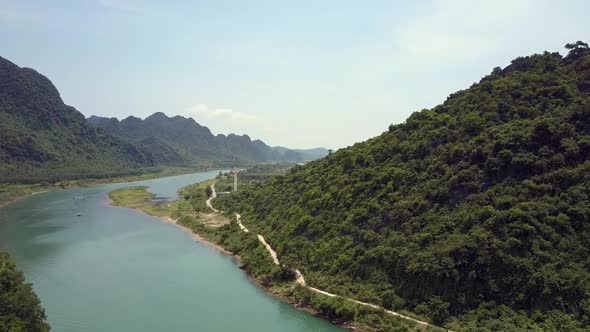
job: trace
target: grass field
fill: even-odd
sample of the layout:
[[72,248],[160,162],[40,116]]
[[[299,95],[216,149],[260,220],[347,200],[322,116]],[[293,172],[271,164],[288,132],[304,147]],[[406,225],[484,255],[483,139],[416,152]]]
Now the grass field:
[[137,207],[141,205],[145,204],[149,202],[154,198],[154,194],[147,191],[148,187],[146,186],[138,186],[134,187],[123,188],[112,191],[108,193],[109,198],[113,201],[113,205],[120,206],[133,207]]

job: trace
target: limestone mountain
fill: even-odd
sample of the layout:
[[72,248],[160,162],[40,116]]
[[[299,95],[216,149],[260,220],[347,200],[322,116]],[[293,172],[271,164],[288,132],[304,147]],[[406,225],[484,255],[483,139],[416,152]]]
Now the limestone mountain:
[[0,182],[25,182],[54,181],[92,177],[106,177],[143,172],[148,168],[160,165],[189,165],[202,161],[250,161],[265,162],[280,161],[299,162],[317,158],[317,149],[309,154],[304,150],[299,151],[271,147],[259,140],[252,140],[246,135],[213,135],[208,128],[200,125],[192,119],[176,116],[171,118],[162,113],[156,113],[143,120],[132,116],[122,120],[93,117],[87,120],[79,111],[63,102],[57,89],[48,78],[29,68],[21,68],[8,60],[0,57]]
[[89,123],[109,134],[152,151],[159,158],[158,162],[190,162],[207,160],[244,161],[252,161],[265,162],[269,161],[286,162],[301,162],[319,158],[328,154],[326,149],[296,150],[269,146],[260,140],[253,140],[247,135],[224,134],[213,135],[208,128],[199,124],[193,119],[180,116],[169,117],[160,111],[144,119],[131,116],[120,121],[115,118],[107,118],[95,116],[88,118]]
[[124,173],[137,168],[153,165],[153,157],[135,146],[106,134],[89,125],[83,115],[74,108],[64,104],[57,89],[48,78],[29,68],[22,68],[5,59],[0,57],[0,182],[13,181],[32,181],[83,177],[88,176],[106,176]]

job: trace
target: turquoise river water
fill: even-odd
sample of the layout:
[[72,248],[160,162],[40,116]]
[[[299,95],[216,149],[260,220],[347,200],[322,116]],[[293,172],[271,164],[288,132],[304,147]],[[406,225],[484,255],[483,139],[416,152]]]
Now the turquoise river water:
[[112,184],[42,193],[18,201],[0,210],[0,250],[8,251],[33,287],[44,305],[52,331],[63,332],[109,331],[204,331],[245,331],[268,332],[311,331],[334,332],[343,330],[323,320],[296,309],[270,296],[249,280],[233,259],[208,246],[195,241],[187,234],[174,225],[169,225],[135,210],[110,206],[106,194],[113,189],[135,185],[146,185],[161,199],[176,199],[176,190],[189,184],[213,178],[219,171],[213,171],[128,183]]

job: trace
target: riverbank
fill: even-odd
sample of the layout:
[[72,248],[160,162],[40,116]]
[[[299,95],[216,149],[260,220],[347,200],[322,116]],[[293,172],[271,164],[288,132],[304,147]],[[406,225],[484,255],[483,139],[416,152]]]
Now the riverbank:
[[[215,243],[208,240],[204,237],[193,231],[187,227],[180,224],[175,220],[170,217],[164,216],[162,217],[156,217],[161,221],[167,224],[174,225],[179,228],[184,232],[190,235],[194,240],[204,244],[226,255],[233,257],[238,263],[243,264],[240,256],[233,253],[227,250],[221,246]],[[136,210],[143,212],[145,212],[137,207]]]
[[206,169],[199,167],[169,167],[157,172],[153,172],[136,175],[99,179],[86,179],[62,181],[50,184],[46,183],[24,184],[0,184],[0,209],[28,196],[42,193],[54,190],[93,186],[110,183],[120,183],[147,180],[171,176],[187,174],[202,171],[212,170],[217,168]]
[[[26,190],[25,191],[25,192],[21,194],[21,193],[10,195],[8,195],[6,199],[0,200],[0,208],[2,208],[18,201],[19,200],[32,195],[39,194],[49,191],[53,189],[44,189],[36,191]],[[32,189],[34,188],[29,188]]]
[[[147,185],[156,196],[154,204],[164,206],[175,197],[178,189],[193,183],[213,178],[218,172],[212,171],[134,183],[62,190],[39,195],[25,199],[1,211],[0,243],[5,250],[13,254],[40,296],[54,330],[68,332],[121,330],[155,332],[164,330],[187,331],[197,326],[204,331],[303,331],[343,332],[333,325],[270,297],[237,267],[242,263],[205,243],[195,243],[196,239],[189,233],[165,219],[155,219],[138,210],[111,207],[107,193],[116,188]],[[232,312],[232,320],[222,319]]]
[[[151,204],[154,194],[147,191],[148,186],[134,186],[115,190],[108,193],[109,203],[110,207],[127,207],[154,217],[167,224],[175,225],[183,231],[191,236],[194,240],[205,244],[229,256],[233,257],[241,264],[241,257],[227,250],[221,246],[211,241],[178,222],[179,221],[171,216],[178,210],[181,201],[179,200],[165,204],[157,205]],[[204,183],[210,183],[209,180]]]
[[[167,222],[176,224],[186,232],[193,234],[195,238],[229,255],[240,254],[240,267],[246,271],[250,279],[272,296],[291,304],[296,308],[318,316],[346,329],[358,331],[395,331],[399,328],[414,331],[442,330],[426,322],[389,311],[374,305],[328,293],[306,285],[302,275],[280,264],[274,251],[261,235],[251,232],[242,223],[240,214],[235,214],[235,221],[218,228],[207,227],[202,215],[230,218],[234,217],[229,215],[222,216],[222,212],[217,210],[211,205],[212,199],[205,194],[205,188],[210,187],[215,193],[215,185],[210,180],[183,188],[179,191],[185,198],[165,205],[153,205],[146,187],[121,188],[108,194],[117,201],[113,204],[134,208]],[[207,207],[203,212],[203,205]]]
[[[270,285],[268,281],[253,274],[246,267],[241,256],[229,250],[208,237],[206,232],[201,233],[178,222],[178,219],[172,218],[170,215],[182,208],[183,203],[182,199],[166,204],[160,205],[154,205],[152,201],[154,195],[147,191],[148,187],[144,186],[122,188],[109,192],[107,196],[109,200],[108,206],[113,207],[125,207],[156,218],[161,222],[176,226],[184,232],[190,235],[192,239],[201,243],[225,255],[232,257],[237,263],[239,268],[243,270],[250,281],[262,290],[268,295],[287,303],[298,309],[320,318],[326,319],[325,315],[311,306],[307,305],[303,305],[296,299],[287,295],[285,288],[289,288],[293,285],[289,283],[280,286]],[[183,188],[178,192],[188,194],[190,191],[193,195],[199,191],[204,191],[204,187],[211,186],[215,193],[214,180],[209,180]],[[340,323],[332,321],[332,323],[348,330],[355,331],[375,332],[377,330],[365,329],[346,323]],[[210,208],[211,214],[215,214],[219,217],[223,217],[211,206]],[[211,196],[206,201],[202,200],[208,208],[211,201]]]

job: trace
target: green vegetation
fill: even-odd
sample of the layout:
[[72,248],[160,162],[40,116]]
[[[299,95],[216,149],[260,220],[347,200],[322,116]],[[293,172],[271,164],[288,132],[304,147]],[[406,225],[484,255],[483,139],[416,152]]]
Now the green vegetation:
[[117,189],[108,193],[109,198],[110,198],[115,206],[121,206],[138,209],[152,216],[161,217],[171,216],[179,210],[180,201],[158,204],[154,204],[152,200],[156,196],[149,192],[147,186],[137,186],[133,187],[129,187]]
[[184,174],[201,171],[213,165],[202,165],[204,166],[186,167],[172,167],[145,169],[145,173],[134,175],[106,178],[90,178],[79,180],[70,180],[53,183],[49,183],[44,181],[40,183],[28,184],[5,184],[0,183],[0,207],[15,200],[34,193],[61,188],[81,187],[107,183],[131,182],[169,176],[179,175]]
[[299,285],[285,289],[285,294],[295,301],[297,305],[313,308],[323,317],[333,322],[346,326],[352,327],[356,330],[365,330],[385,332],[420,331],[444,331],[444,329],[430,327],[426,327],[417,323],[395,316],[386,314],[383,310],[375,309],[357,304],[342,298],[334,297],[329,297],[313,292],[308,289]]
[[328,291],[397,310],[407,310],[455,330],[468,331],[544,331],[548,330],[579,331],[590,329],[590,103],[590,50],[583,42],[567,46],[572,51],[565,57],[550,53],[517,58],[505,69],[498,68],[468,89],[454,93],[441,105],[415,113],[403,124],[391,125],[388,131],[377,137],[331,154],[327,157],[292,169],[285,176],[278,176],[217,200],[221,210],[240,212],[252,233],[264,234],[283,262],[302,271],[309,284]]
[[259,242],[255,234],[242,232],[234,220],[230,223],[220,227],[215,228],[209,227],[197,216],[185,214],[178,219],[178,223],[190,229],[201,236],[210,241],[241,257],[243,268],[263,282],[267,286],[272,285],[273,277],[279,275],[281,268],[275,265],[267,251]]
[[49,79],[30,68],[21,68],[0,56],[0,183],[22,184],[49,183],[82,179],[103,179],[115,177],[131,176],[160,171],[162,166],[179,166],[232,165],[237,161],[244,163],[258,161],[287,160],[301,161],[321,154],[322,149],[296,151],[288,149],[270,147],[258,139],[253,141],[247,136],[225,135],[213,136],[210,131],[193,120],[180,117],[169,118],[162,113],[156,113],[144,120],[130,117],[122,121],[93,117],[88,120],[74,108],[64,104],[56,88]]
[[255,233],[245,233],[238,226],[234,216],[228,214],[224,217],[231,222],[210,222],[210,218],[225,218],[207,208],[205,201],[209,196],[206,190],[217,180],[209,180],[182,188],[179,193],[183,198],[167,204],[156,204],[152,203],[153,195],[147,192],[148,187],[131,187],[118,189],[109,193],[109,197],[113,200],[114,204],[139,209],[148,214],[159,217],[170,217],[177,220],[178,224],[186,227],[205,239],[240,257],[244,269],[274,293],[287,298],[299,305],[314,309],[322,316],[336,323],[346,326],[352,326],[356,329],[371,331],[375,328],[379,331],[413,331],[436,330],[432,328],[428,328],[410,321],[389,315],[384,315],[381,310],[372,309],[341,298],[332,298],[316,294],[296,285],[295,281],[295,275],[292,268],[284,265],[280,266],[275,265],[267,250],[262,246]]
[[205,202],[211,195],[206,191],[208,187],[211,191],[210,187],[217,181],[213,180],[208,180],[196,184],[190,185],[181,189],[179,193],[181,197],[185,197],[186,204],[189,205],[193,212],[211,212],[211,209],[207,206]]
[[0,184],[0,207],[22,197],[38,192],[41,192],[50,189],[50,186],[44,184],[26,185],[21,185],[17,184],[13,185]]
[[156,163],[177,163],[196,162],[206,160],[224,161],[228,164],[247,161],[261,162],[272,161],[300,161],[316,159],[327,154],[327,150],[321,148],[308,150],[295,150],[279,147],[271,147],[259,140],[252,141],[249,136],[230,134],[226,136],[221,134],[216,136],[206,127],[199,124],[193,119],[180,116],[169,117],[161,112],[157,112],[143,120],[132,116],[122,120],[93,116],[88,119],[89,123],[107,133],[151,153]]
[[13,332],[34,332],[49,331],[49,326],[46,322],[45,312],[41,306],[40,301],[34,293],[30,284],[25,283],[22,273],[16,269],[15,265],[10,259],[7,253],[0,253],[0,331]]
[[[232,192],[234,188],[234,176],[228,173],[223,173],[219,172],[221,173],[216,177],[217,182],[216,183],[216,191],[219,192]],[[245,184],[240,180],[240,185],[241,185]]]
[[[284,174],[297,164],[291,163],[268,163],[264,164],[256,164],[247,166],[247,169],[239,172],[238,179],[239,177],[238,184],[239,189],[243,189],[263,181],[272,176]],[[220,172],[220,174],[215,178],[217,179],[216,186],[217,191],[222,192],[229,192],[233,191],[234,179],[232,174]]]
[[[182,188],[179,192],[181,199],[167,204],[152,204],[153,195],[147,191],[148,187],[143,186],[122,188],[113,191],[108,194],[115,205],[139,209],[150,215],[161,217],[170,217],[177,220],[178,224],[185,226],[206,239],[223,247],[227,250],[241,256],[244,267],[255,276],[270,284],[274,276],[281,276],[282,269],[276,266],[266,250],[259,242],[255,234],[248,234],[241,231],[234,219],[220,227],[210,227],[205,221],[205,215],[212,213],[211,209],[206,206],[205,202],[208,197],[206,191],[216,180],[209,180]],[[227,215],[225,218],[230,219]]]
[[106,177],[135,174],[142,168],[154,165],[153,159],[146,151],[142,151],[134,146],[107,135],[88,125],[83,115],[73,108],[64,104],[57,90],[49,80],[32,69],[19,67],[5,59],[0,58],[0,183],[9,182],[13,183],[22,182],[31,183],[45,181],[54,182],[59,180],[84,178],[88,176],[97,177]]
[[270,286],[273,282],[280,281],[285,281],[285,268],[279,267],[274,264],[267,250],[262,246],[254,233],[244,233],[239,227],[233,215],[217,216],[220,218],[224,218],[231,221],[229,223],[225,223],[220,227],[210,227],[204,220],[203,215],[211,213],[211,209],[208,208],[205,203],[208,197],[206,189],[214,183],[217,185],[216,180],[209,180],[182,188],[179,192],[182,195],[187,195],[191,197],[187,200],[181,200],[178,204],[176,210],[170,214],[173,218],[178,219],[178,223],[190,229],[201,236],[210,241],[241,257],[244,269],[263,282],[266,286]]
[[150,187],[144,186],[138,186],[132,187],[123,188],[112,191],[108,193],[109,198],[113,201],[113,204],[117,206],[136,207],[144,203],[152,200],[155,195],[146,190]]

